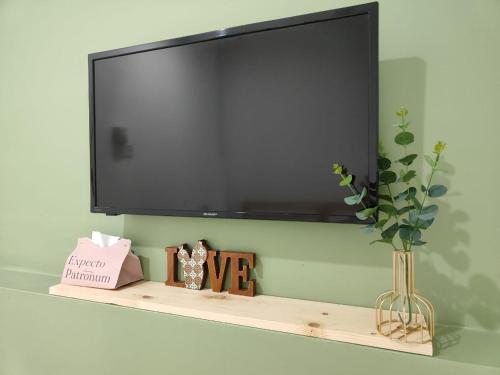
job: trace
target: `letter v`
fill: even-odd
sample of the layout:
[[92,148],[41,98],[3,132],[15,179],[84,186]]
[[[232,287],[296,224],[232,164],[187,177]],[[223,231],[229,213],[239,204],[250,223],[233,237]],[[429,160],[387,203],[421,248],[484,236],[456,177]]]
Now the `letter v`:
[[219,271],[217,271],[218,265],[215,261],[217,254],[217,250],[209,250],[208,253],[207,261],[210,280],[211,288],[214,292],[221,292],[224,281],[226,270],[227,260],[229,257],[225,252],[220,253],[221,262]]

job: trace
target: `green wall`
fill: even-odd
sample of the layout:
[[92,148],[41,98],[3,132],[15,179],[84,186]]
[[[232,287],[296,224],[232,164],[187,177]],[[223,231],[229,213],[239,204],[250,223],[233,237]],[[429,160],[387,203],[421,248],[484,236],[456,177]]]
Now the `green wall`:
[[[258,261],[256,273],[260,293],[360,305],[371,305],[376,295],[390,286],[390,249],[380,246],[369,246],[356,225],[134,216],[108,217],[89,213],[89,174],[87,64],[88,53],[176,37],[244,24],[357,4],[353,1],[316,0],[185,1],[62,1],[0,0],[0,267],[57,275],[78,238],[96,229],[129,237],[142,258],[146,274],[154,280],[164,280],[164,246],[206,238],[216,248],[257,252]],[[500,134],[497,110],[500,100],[500,1],[422,1],[382,0],[380,4],[380,56],[381,140],[389,143],[393,135],[394,110],[402,104],[408,105],[417,141],[413,150],[429,152],[437,139],[448,142],[445,161],[449,174],[438,177],[451,188],[449,194],[441,203],[439,220],[427,236],[429,245],[420,250],[417,257],[417,282],[419,289],[435,303],[440,323],[500,331],[500,252],[496,244],[499,225],[495,222],[500,178],[496,174]]]

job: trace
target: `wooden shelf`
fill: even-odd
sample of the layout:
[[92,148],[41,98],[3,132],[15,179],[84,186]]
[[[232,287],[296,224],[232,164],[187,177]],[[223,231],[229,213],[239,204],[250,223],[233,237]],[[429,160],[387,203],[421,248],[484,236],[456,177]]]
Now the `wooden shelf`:
[[215,293],[208,289],[198,291],[166,286],[160,282],[143,281],[115,290],[105,290],[60,284],[50,287],[49,294],[54,295],[122,306],[195,318],[300,335],[418,354],[432,356],[433,352],[432,343],[422,344],[408,344],[386,338],[377,333],[374,326],[375,309],[260,295],[253,297],[245,297],[221,293]]

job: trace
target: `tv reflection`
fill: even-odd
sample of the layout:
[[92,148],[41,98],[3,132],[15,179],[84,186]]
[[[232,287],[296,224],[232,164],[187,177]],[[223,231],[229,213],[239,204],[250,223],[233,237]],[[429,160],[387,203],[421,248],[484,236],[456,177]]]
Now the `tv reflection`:
[[115,161],[130,159],[133,157],[133,146],[129,143],[128,136],[126,128],[117,126],[112,126],[111,144],[112,154]]

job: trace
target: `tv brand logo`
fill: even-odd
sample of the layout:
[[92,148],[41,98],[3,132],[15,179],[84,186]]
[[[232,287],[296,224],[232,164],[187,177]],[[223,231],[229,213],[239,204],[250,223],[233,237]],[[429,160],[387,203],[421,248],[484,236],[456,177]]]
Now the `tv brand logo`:
[[204,212],[203,215],[206,216],[218,216],[218,213],[212,212]]

